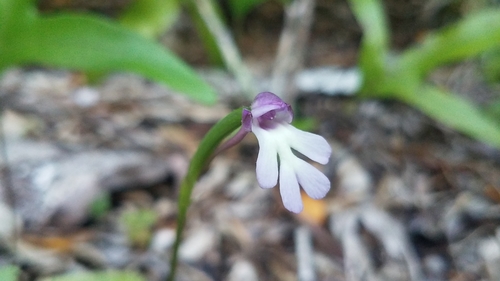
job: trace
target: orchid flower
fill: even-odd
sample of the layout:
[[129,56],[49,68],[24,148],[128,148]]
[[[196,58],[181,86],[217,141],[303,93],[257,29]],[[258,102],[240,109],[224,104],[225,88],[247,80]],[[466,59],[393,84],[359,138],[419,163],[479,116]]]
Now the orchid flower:
[[305,191],[308,196],[314,199],[322,199],[330,189],[330,181],[324,174],[310,164],[295,155],[294,150],[320,164],[326,164],[329,160],[331,153],[331,147],[323,137],[297,129],[290,124],[293,118],[293,113],[291,106],[274,94],[269,92],[264,92],[257,95],[252,104],[250,110],[244,108],[242,119],[242,128],[234,138],[241,140],[247,132],[253,132],[258,139],[259,151],[256,166],[257,181],[262,188],[271,188],[277,185],[279,176],[280,193],[285,208],[294,213],[302,212],[303,206],[299,185]]
[[[182,232],[186,222],[188,208],[191,202],[190,197],[196,181],[208,163],[219,153],[240,142],[249,132],[253,132],[257,137],[260,149],[258,155],[256,166],[257,181],[262,188],[271,188],[277,185],[279,177],[280,192],[285,208],[297,214],[303,210],[300,187],[313,199],[319,199],[324,197],[330,189],[330,181],[326,176],[310,164],[298,157],[295,153],[299,153],[321,164],[326,164],[329,160],[331,153],[331,148],[325,139],[321,136],[299,130],[290,124],[293,118],[292,107],[271,92],[264,92],[257,95],[249,109],[240,108],[233,111],[214,125],[202,140],[190,163],[187,173],[181,184],[178,203],[178,216],[176,234],[176,239],[173,246],[171,264],[171,270],[168,280],[174,280],[179,250],[181,242]],[[241,129],[231,138],[219,146],[220,143],[238,127]]]

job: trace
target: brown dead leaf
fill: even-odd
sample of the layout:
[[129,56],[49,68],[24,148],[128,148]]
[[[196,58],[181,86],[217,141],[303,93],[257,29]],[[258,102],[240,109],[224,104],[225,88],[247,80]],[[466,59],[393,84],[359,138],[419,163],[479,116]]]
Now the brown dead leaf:
[[299,213],[299,217],[309,223],[313,225],[323,225],[328,215],[327,205],[323,199],[317,200],[311,198],[303,192],[301,192],[304,207],[303,212]]
[[187,130],[181,126],[166,126],[161,129],[161,134],[166,142],[170,143],[174,145],[182,148],[186,151],[191,155],[195,152],[198,146],[198,140]]
[[483,191],[487,198],[491,199],[494,202],[498,204],[499,202],[500,204],[500,190],[499,188],[492,185],[487,185]]
[[92,235],[88,232],[79,232],[66,235],[44,235],[44,236],[33,234],[26,234],[22,237],[24,241],[38,247],[43,248],[61,253],[71,253],[80,242],[86,241],[90,239]]

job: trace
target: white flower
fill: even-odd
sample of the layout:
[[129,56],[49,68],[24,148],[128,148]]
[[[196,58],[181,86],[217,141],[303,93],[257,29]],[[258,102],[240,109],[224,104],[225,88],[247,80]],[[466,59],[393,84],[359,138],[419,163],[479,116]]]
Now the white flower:
[[252,131],[256,136],[260,146],[256,166],[256,172],[259,185],[263,188],[271,188],[277,185],[279,175],[280,192],[285,208],[292,212],[297,213],[301,212],[303,208],[299,185],[303,188],[307,195],[314,199],[319,199],[324,197],[330,189],[330,181],[326,176],[310,164],[295,155],[294,150],[316,162],[323,164],[327,163],[331,154],[331,148],[325,139],[321,136],[300,130],[290,125],[293,118],[293,113],[291,107],[277,96],[269,92],[264,92],[257,95],[250,110],[243,110],[242,131]]

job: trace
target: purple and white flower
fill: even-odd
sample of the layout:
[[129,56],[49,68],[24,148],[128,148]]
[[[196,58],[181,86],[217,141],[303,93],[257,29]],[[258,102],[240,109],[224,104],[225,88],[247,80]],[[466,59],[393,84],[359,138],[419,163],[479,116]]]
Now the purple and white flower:
[[256,166],[256,172],[259,185],[263,188],[271,188],[277,185],[279,177],[280,192],[285,208],[292,212],[297,213],[301,212],[303,208],[300,190],[300,185],[309,197],[316,199],[324,198],[330,188],[330,181],[324,174],[310,164],[295,155],[294,150],[314,161],[324,165],[328,162],[331,154],[331,147],[323,137],[297,129],[290,124],[293,118],[292,108],[275,94],[268,92],[264,92],[257,95],[252,104],[250,110],[244,108],[242,119],[242,128],[240,132],[253,132],[257,137],[259,144],[259,151]]

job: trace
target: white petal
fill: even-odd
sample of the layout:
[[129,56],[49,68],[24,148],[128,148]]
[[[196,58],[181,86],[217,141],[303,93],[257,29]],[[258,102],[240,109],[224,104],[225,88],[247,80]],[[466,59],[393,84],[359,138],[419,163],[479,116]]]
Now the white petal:
[[294,169],[290,163],[285,163],[281,162],[280,169],[280,192],[282,199],[284,205],[286,209],[294,213],[299,213],[303,210],[303,205],[301,197],[299,184],[296,177]]
[[331,185],[329,179],[322,173],[310,164],[306,162],[301,159],[297,159],[296,161],[295,169],[296,175],[299,183],[307,194],[314,199],[320,199],[324,197],[330,189]]
[[327,141],[323,137],[319,135],[303,131],[296,128],[291,125],[286,124],[287,141],[291,147],[312,160],[322,164],[327,164],[331,155],[331,148]]
[[278,167],[277,152],[276,145],[274,140],[270,134],[264,130],[257,127],[258,126],[253,126],[252,130],[256,136],[258,140],[259,144],[259,151],[257,160],[256,165],[256,170],[257,180],[259,184],[262,188],[271,188],[276,186],[278,178]]

